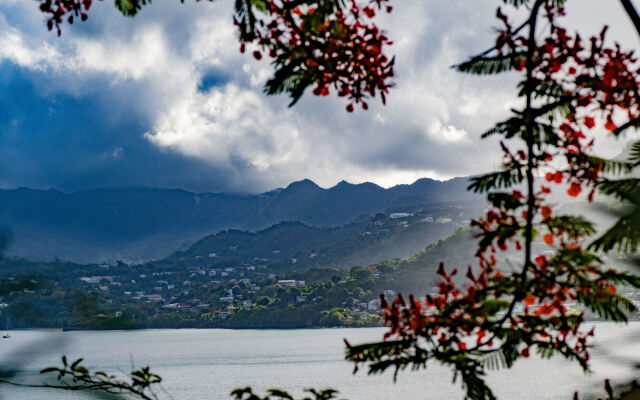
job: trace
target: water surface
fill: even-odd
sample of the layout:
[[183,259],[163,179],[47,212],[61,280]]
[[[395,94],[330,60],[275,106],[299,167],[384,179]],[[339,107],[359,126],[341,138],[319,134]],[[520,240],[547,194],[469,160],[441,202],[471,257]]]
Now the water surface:
[[[47,365],[58,365],[62,353],[71,359],[84,356],[86,366],[125,374],[133,365],[137,367],[150,365],[154,371],[162,376],[165,393],[159,393],[161,399],[228,399],[232,389],[249,385],[261,390],[272,387],[278,387],[297,393],[308,387],[340,389],[341,397],[354,400],[419,399],[447,400],[463,398],[459,384],[452,384],[449,370],[434,364],[426,371],[401,373],[394,385],[391,373],[368,377],[364,371],[352,375],[352,365],[343,360],[344,350],[343,337],[354,343],[379,340],[384,332],[382,328],[353,329],[277,330],[158,330],[85,332],[14,331],[10,339],[0,341],[0,356],[7,366],[7,360],[18,360],[19,378],[32,381],[40,379],[36,371]],[[511,370],[491,374],[489,379],[499,399],[570,399],[577,388],[582,392],[601,386],[603,378],[611,376],[631,376],[629,364],[640,359],[640,322],[622,326],[599,322],[596,326],[597,346],[592,352],[594,374],[586,377],[577,365],[560,359],[548,360],[529,359],[520,362]],[[75,393],[17,389],[1,385],[0,392],[1,399],[42,399],[51,400],[88,397]]]

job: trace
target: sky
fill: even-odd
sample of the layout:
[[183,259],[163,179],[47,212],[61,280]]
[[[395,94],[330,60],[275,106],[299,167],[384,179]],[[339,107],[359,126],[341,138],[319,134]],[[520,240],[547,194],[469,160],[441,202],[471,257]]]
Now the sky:
[[[489,171],[499,167],[500,153],[496,141],[480,139],[480,135],[516,107],[515,76],[481,77],[458,74],[449,67],[490,46],[495,36],[497,0],[394,0],[394,12],[377,20],[394,42],[389,53],[396,55],[396,78],[386,106],[371,100],[369,111],[345,112],[345,101],[334,96],[317,98],[309,92],[291,109],[285,96],[266,96],[261,89],[272,72],[270,64],[240,53],[232,17],[232,0],[206,2],[167,0],[153,2],[133,18],[125,18],[116,11],[111,0],[94,2],[88,22],[64,26],[61,38],[49,32],[34,0],[0,0],[0,188],[26,187],[75,191],[98,187],[146,186],[180,188],[195,191],[258,193],[307,178],[326,188],[344,180],[354,183],[369,181],[387,187],[426,177],[441,180]],[[639,47],[638,39],[617,1],[571,0],[568,6],[568,25],[585,34],[597,33],[603,24],[611,25],[610,36],[628,47]],[[616,155],[624,143],[605,139],[596,143],[602,155]]]

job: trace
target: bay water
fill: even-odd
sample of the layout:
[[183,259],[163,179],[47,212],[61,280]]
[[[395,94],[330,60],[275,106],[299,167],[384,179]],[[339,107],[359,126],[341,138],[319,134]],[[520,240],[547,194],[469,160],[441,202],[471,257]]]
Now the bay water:
[[[60,358],[64,353],[71,361],[82,356],[87,367],[124,375],[133,368],[149,366],[163,378],[162,390],[157,391],[159,398],[181,400],[230,399],[229,393],[234,388],[251,386],[258,392],[275,386],[300,395],[304,388],[334,388],[340,391],[340,397],[352,400],[421,399],[443,400],[464,398],[460,383],[453,383],[451,370],[436,364],[429,364],[427,370],[400,372],[395,383],[391,372],[369,377],[364,369],[353,375],[353,365],[344,360],[344,337],[354,344],[380,340],[384,332],[383,328],[336,329],[280,330],[162,330],[69,332],[51,331],[12,331],[10,339],[0,339],[0,359],[5,368],[14,368],[17,372],[14,380],[35,383],[42,381],[37,371],[46,366],[60,364]],[[608,323],[596,323],[596,346],[592,351],[593,374],[585,375],[577,364],[560,359],[542,360],[535,357],[518,362],[512,369],[489,373],[488,379],[499,399],[571,399],[574,391],[604,393],[602,387],[603,379],[610,376],[622,381],[640,373],[631,367],[640,360],[640,321],[625,326]],[[0,387],[0,399],[85,399],[90,397],[80,393],[12,387],[3,383]]]

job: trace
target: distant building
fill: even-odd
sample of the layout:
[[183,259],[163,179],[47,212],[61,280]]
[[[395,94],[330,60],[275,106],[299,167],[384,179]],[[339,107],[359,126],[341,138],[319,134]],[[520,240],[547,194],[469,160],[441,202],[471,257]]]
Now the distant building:
[[145,296],[148,300],[149,301],[156,302],[160,302],[164,300],[162,296],[158,294],[153,294]]
[[410,216],[413,214],[405,213],[391,213],[389,217],[389,218],[394,219],[405,218]]

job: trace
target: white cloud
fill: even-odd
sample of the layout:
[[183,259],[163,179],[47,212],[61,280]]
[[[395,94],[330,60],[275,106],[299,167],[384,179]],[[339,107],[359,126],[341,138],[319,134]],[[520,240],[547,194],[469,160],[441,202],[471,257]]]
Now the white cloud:
[[[146,139],[159,149],[202,160],[211,165],[212,173],[228,176],[231,187],[250,191],[285,185],[291,180],[310,178],[327,187],[342,179],[358,182],[368,180],[387,186],[397,183],[408,183],[420,177],[447,178],[457,175],[474,174],[493,168],[500,155],[494,141],[480,141],[479,135],[517,104],[514,75],[495,78],[464,76],[449,67],[493,42],[496,0],[478,0],[471,8],[466,0],[452,0],[445,2],[398,1],[393,14],[383,16],[381,22],[395,42],[391,50],[397,57],[397,86],[393,89],[386,108],[373,101],[369,112],[345,113],[343,100],[334,97],[318,99],[308,93],[292,110],[285,107],[289,100],[281,96],[272,98],[262,94],[262,86],[271,73],[268,61],[257,62],[249,55],[240,55],[229,3],[173,5],[154,3],[133,20],[122,18],[105,4],[96,9],[86,24],[95,27],[95,31],[66,26],[61,40],[46,30],[32,2],[11,2],[9,9],[22,11],[31,25],[10,25],[5,18],[0,18],[0,59],[56,77],[43,90],[68,92],[76,95],[99,96],[101,91],[114,90],[122,94],[122,104],[112,104],[106,112],[135,113],[149,123]],[[107,77],[109,88],[88,87],[86,82],[95,82],[96,76]],[[198,89],[203,78],[209,74],[217,76],[217,81],[205,90]],[[620,16],[619,10],[603,11],[606,21]],[[123,156],[120,148],[112,152],[115,159]]]
[[237,168],[233,163],[242,160],[260,172],[266,171],[276,166],[286,165],[306,158],[304,142],[299,140],[299,130],[286,114],[291,112],[274,111],[260,96],[249,90],[243,90],[231,83],[224,87],[213,89],[205,93],[191,93],[171,104],[167,114],[159,116],[152,132],[147,133],[146,137],[158,146],[175,150],[187,155],[204,159],[217,165],[224,164],[231,168]]
[[46,43],[35,44],[33,43],[27,43],[22,32],[18,29],[9,25],[4,17],[0,14],[0,60],[8,60],[20,66],[40,71],[50,68],[58,68],[61,63],[61,54],[52,46]]

